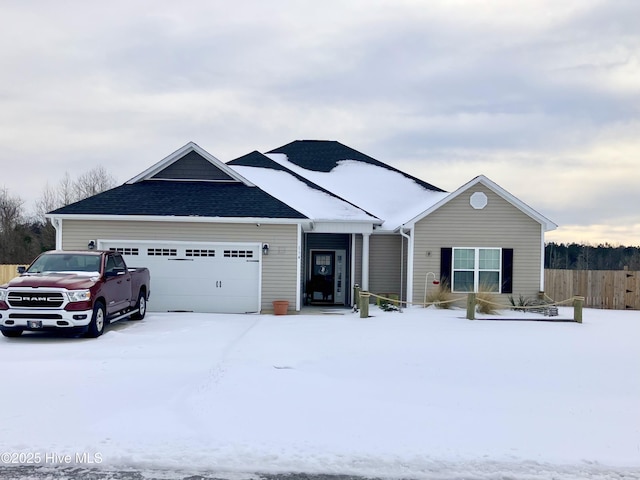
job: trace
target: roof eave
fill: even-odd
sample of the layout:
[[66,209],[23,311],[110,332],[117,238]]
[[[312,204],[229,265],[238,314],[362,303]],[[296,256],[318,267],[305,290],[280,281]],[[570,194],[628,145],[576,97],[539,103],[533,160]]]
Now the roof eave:
[[45,217],[49,219],[72,220],[81,220],[86,221],[90,220],[111,221],[173,222],[188,223],[238,223],[247,224],[251,223],[266,224],[309,224],[313,221],[308,218],[283,218],[261,217],[216,217],[194,216],[177,216],[143,215],[109,215],[87,214],[46,214]]

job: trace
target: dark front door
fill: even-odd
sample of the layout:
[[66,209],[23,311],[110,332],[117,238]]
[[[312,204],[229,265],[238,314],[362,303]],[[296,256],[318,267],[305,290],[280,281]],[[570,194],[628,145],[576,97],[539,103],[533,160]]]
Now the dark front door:
[[335,267],[335,251],[313,251],[311,255],[311,277],[308,284],[307,293],[311,302],[317,302],[334,303],[335,279],[334,271]]

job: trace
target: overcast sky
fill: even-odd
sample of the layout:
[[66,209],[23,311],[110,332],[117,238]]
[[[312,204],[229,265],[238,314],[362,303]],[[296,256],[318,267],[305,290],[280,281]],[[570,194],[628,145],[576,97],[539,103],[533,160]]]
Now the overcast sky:
[[334,139],[451,192],[482,173],[556,223],[559,229],[546,235],[549,241],[640,245],[640,2],[636,0],[476,0],[304,1],[300,0],[68,1],[1,0],[0,5],[0,186],[21,197],[29,210],[47,183],[55,186],[67,171],[73,177],[102,164],[121,184],[192,140],[224,162],[254,150],[266,151],[298,139]]

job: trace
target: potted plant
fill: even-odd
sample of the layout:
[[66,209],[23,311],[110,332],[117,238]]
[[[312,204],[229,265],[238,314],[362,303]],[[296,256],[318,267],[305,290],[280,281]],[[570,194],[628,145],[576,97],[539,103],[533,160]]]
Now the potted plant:
[[271,303],[273,303],[274,314],[277,315],[286,315],[288,310],[289,302],[286,300],[275,300]]

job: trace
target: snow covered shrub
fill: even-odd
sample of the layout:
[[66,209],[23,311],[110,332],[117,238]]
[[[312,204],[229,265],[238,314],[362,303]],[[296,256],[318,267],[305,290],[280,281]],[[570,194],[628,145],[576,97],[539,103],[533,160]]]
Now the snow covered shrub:
[[386,312],[394,311],[398,311],[399,309],[395,302],[391,302],[387,300],[381,300],[379,303],[379,308]]

